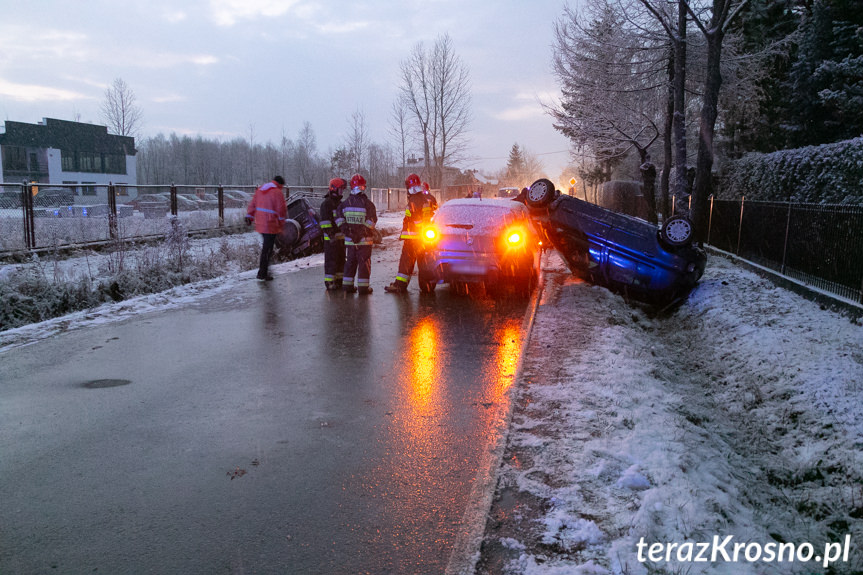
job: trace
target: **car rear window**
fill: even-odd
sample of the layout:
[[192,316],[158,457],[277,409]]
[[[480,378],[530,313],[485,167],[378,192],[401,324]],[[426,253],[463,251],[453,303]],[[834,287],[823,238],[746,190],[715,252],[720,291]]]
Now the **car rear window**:
[[435,223],[441,227],[449,227],[461,229],[470,229],[475,233],[489,233],[519,220],[511,210],[504,207],[492,205],[485,206],[481,205],[445,205],[438,210],[435,217]]

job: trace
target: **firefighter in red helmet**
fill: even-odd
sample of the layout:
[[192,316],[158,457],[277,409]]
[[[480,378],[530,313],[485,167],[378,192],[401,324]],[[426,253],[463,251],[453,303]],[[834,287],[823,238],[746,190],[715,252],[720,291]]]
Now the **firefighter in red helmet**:
[[424,192],[421,180],[417,174],[411,174],[406,178],[405,183],[408,193],[408,204],[405,211],[400,239],[404,240],[397,273],[395,280],[384,288],[386,292],[393,293],[406,293],[418,257],[422,248],[419,235],[423,225],[429,222],[433,213],[433,196]]
[[345,236],[335,224],[337,216],[337,209],[343,198],[343,193],[349,183],[342,178],[332,178],[329,183],[329,190],[320,207],[320,224],[324,238],[324,279],[325,287],[328,291],[340,289],[342,287],[345,262]]
[[376,205],[365,195],[366,181],[362,175],[356,173],[351,179],[350,185],[351,189],[349,196],[341,202],[336,211],[336,225],[345,236],[346,254],[343,282],[343,290],[348,293],[371,294],[373,290],[370,286],[371,258],[374,229],[377,222]]

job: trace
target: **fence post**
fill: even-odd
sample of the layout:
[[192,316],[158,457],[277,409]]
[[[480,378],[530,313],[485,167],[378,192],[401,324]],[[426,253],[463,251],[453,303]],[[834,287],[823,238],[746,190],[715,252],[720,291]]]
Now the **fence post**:
[[743,218],[744,204],[745,200],[745,196],[741,196],[741,200],[740,215],[738,229],[738,237],[737,242],[736,255],[739,255],[740,251],[740,247],[742,231]]
[[34,215],[33,206],[33,196],[26,181],[22,183],[21,191],[21,195],[23,219],[25,245],[27,249],[34,249],[36,244],[35,237]]
[[217,190],[218,204],[218,212],[219,226],[220,228],[224,227],[224,192],[223,187],[220,183]]
[[107,196],[108,194],[108,202],[109,212],[108,216],[109,234],[110,239],[115,240],[117,239],[118,232],[117,219],[116,194],[116,189],[112,182],[109,182]]
[[712,228],[712,218],[714,203],[714,197],[711,193],[710,200],[709,217],[708,221],[707,244],[710,245],[711,232]]
[[788,203],[788,210],[786,224],[786,230],[784,240],[782,260],[780,271],[781,274],[784,275],[786,271],[786,259],[788,243],[790,227],[790,221],[791,217],[792,205],[790,201]]
[[178,213],[177,188],[173,182],[170,187],[170,207],[171,215],[176,217]]

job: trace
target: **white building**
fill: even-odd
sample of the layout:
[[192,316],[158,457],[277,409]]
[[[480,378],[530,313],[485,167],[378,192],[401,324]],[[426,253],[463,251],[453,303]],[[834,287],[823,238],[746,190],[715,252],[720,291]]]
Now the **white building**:
[[107,201],[107,184],[117,185],[120,196],[127,194],[127,186],[136,186],[136,151],[133,137],[109,135],[106,127],[97,125],[46,118],[42,122],[35,124],[5,121],[5,131],[0,134],[0,183],[37,183],[63,187],[74,190],[76,203],[82,204],[103,203]]

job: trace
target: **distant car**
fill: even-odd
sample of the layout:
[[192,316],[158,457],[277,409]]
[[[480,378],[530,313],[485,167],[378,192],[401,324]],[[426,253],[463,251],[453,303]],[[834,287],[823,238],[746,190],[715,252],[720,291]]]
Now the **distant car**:
[[[204,194],[200,195],[191,193],[182,193],[184,194],[177,193],[178,201],[181,197],[196,205],[195,209],[207,210],[209,209],[217,209],[218,205],[218,200],[216,196],[212,194]],[[178,204],[178,210],[183,209]]]
[[21,191],[20,190],[0,190],[0,209],[21,208]]
[[424,250],[418,260],[418,284],[421,292],[432,292],[438,284],[447,283],[457,293],[467,292],[471,285],[483,284],[488,292],[495,293],[511,287],[523,295],[529,294],[537,283],[540,266],[540,238],[530,218],[529,210],[521,203],[509,199],[453,199],[441,205],[434,216],[431,225],[420,232]]
[[572,272],[594,282],[623,292],[636,299],[654,303],[668,303],[688,294],[703,274],[706,263],[705,251],[693,245],[693,226],[687,218],[680,216],[670,217],[660,229],[646,221],[619,213],[558,192],[550,180],[540,179],[533,183],[526,195],[526,204],[547,237],[564,258]]
[[252,198],[252,195],[240,190],[223,190],[224,206],[227,208],[247,207]]
[[75,194],[73,190],[66,188],[39,188],[37,193],[33,198],[33,205],[40,207],[52,207],[73,205],[75,202]]
[[126,201],[125,204],[131,206],[133,210],[141,212],[145,218],[164,218],[170,209],[170,205],[167,199],[159,194],[140,194],[134,199]]
[[[187,195],[177,194],[177,211],[193,211],[202,209],[202,204],[195,198]],[[164,192],[157,194],[169,202],[170,207],[170,192]]]

